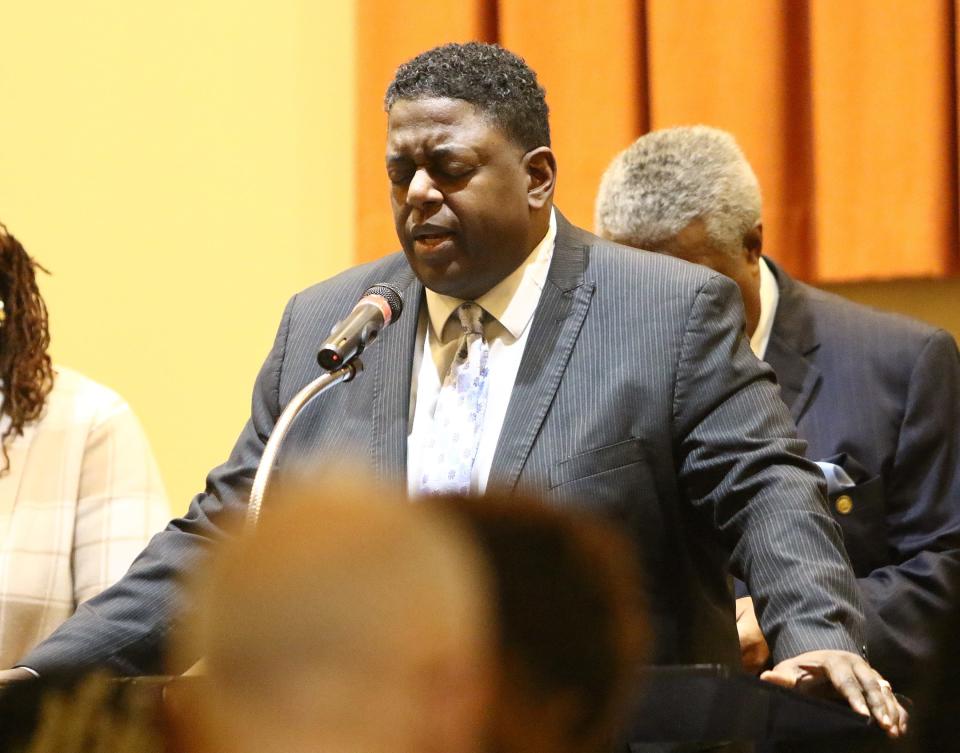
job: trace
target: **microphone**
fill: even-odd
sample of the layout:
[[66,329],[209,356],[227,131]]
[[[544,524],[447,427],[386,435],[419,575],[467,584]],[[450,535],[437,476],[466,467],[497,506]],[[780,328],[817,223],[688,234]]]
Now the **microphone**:
[[342,367],[363,352],[364,348],[374,340],[382,329],[398,319],[402,312],[403,303],[399,291],[387,283],[378,283],[368,288],[348,316],[333,327],[330,336],[323,344],[317,355],[318,362],[321,367],[331,372]]

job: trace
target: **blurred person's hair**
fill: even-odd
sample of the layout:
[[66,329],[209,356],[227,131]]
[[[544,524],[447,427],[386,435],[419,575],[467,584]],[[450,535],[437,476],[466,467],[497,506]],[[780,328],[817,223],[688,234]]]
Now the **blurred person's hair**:
[[596,200],[595,227],[598,234],[617,242],[654,251],[659,250],[659,245],[674,238],[695,219],[703,219],[708,239],[716,249],[730,253],[740,252],[745,234],[756,227],[761,218],[761,195],[757,178],[733,136],[725,131],[702,125],[669,128],[651,132],[642,136],[615,157],[603,175]]
[[480,719],[493,670],[487,566],[475,542],[459,524],[438,513],[372,487],[343,488],[299,483],[272,494],[256,528],[222,544],[193,589],[196,610],[176,645],[171,667],[178,669],[202,655],[209,693],[202,693],[195,717],[200,729],[188,730],[207,743],[200,750],[255,750],[257,738],[270,739],[270,729],[289,742],[292,751],[301,743],[332,751],[352,749],[359,753],[410,750],[403,741],[416,737],[418,752],[475,750],[449,741],[466,739],[463,731],[469,725],[474,746],[480,745]]
[[101,669],[90,673],[61,675],[5,686],[0,694],[2,719],[0,726],[0,749],[8,753],[157,753],[166,752],[162,697],[165,678],[119,679]]
[[[556,509],[538,502],[491,492],[482,498],[440,497],[435,501],[463,519],[474,533],[492,564],[503,679],[513,693],[500,690],[501,698],[522,698],[529,707],[563,701],[565,713],[545,716],[564,727],[558,736],[570,745],[565,750],[588,751],[605,750],[622,735],[634,697],[639,666],[646,651],[648,631],[642,603],[638,558],[629,540],[605,522],[585,514]],[[513,746],[502,740],[494,741],[500,750],[512,752]]]
[[30,257],[14,236],[0,222],[0,385],[0,415],[8,418],[9,422],[0,437],[3,459],[0,476],[9,472],[8,447],[15,437],[22,435],[24,426],[40,417],[47,397],[53,385],[53,367],[48,351],[50,341],[47,310],[36,283],[36,269],[47,271]]

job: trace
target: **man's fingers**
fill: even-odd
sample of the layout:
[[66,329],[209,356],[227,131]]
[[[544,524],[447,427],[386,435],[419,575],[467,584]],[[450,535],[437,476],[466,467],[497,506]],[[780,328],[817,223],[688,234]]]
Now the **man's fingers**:
[[829,657],[822,666],[823,670],[833,686],[847,701],[854,710],[866,716],[871,716],[871,710],[859,681],[850,662],[844,658]]
[[[829,655],[816,663],[801,664],[797,667],[804,673],[798,677],[796,687],[801,690],[826,681],[843,697],[854,710],[865,716],[874,716],[880,724],[889,725],[890,721],[883,694],[878,681],[872,676],[876,675],[860,657],[846,653]],[[862,666],[869,674],[861,678],[856,671]],[[886,724],[883,719],[885,713],[887,718]]]
[[901,716],[906,714],[905,710],[900,706],[895,697],[890,683],[884,679],[864,661],[854,663],[854,670],[866,694],[872,715],[880,724],[887,733],[894,737],[900,736],[901,730]]
[[891,732],[894,736],[905,734],[907,726],[908,712],[898,701],[890,683],[880,677],[880,685],[883,690],[891,716],[892,723],[897,733]]
[[891,711],[887,703],[887,698],[875,672],[868,667],[862,667],[854,665],[853,670],[857,677],[859,685],[861,686],[871,713],[874,718],[886,731],[890,731],[893,724],[891,716]]
[[760,679],[778,686],[788,688],[794,688],[799,680],[798,676],[796,672],[789,672],[776,668],[766,671],[760,674]]
[[905,716],[906,712],[899,704],[895,697],[893,690],[889,682],[878,676],[878,682],[880,687],[888,717],[890,720],[890,725],[887,731],[893,736],[898,736],[901,731],[902,716]]
[[856,712],[875,719],[879,726],[891,737],[898,737],[907,731],[907,712],[898,702],[889,683],[885,680],[861,657],[850,652],[832,651],[818,651],[806,653],[780,663],[773,670],[761,674],[760,679],[785,687],[806,690],[827,680]]

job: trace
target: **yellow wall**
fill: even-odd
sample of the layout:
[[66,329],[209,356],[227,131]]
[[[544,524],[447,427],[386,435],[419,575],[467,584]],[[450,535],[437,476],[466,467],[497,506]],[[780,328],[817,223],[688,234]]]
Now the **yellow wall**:
[[0,0],[0,26],[3,32],[0,91],[0,219],[54,275],[41,283],[51,313],[54,359],[111,386],[124,395],[144,422],[168,486],[173,509],[179,512],[202,486],[206,470],[224,459],[249,412],[250,387],[270,344],[286,299],[296,290],[348,266],[352,260],[354,3],[322,3],[311,0],[167,0],[160,2],[97,0],[82,3]]

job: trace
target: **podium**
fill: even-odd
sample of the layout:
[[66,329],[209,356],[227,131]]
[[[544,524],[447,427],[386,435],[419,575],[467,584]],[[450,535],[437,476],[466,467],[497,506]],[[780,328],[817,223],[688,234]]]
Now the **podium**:
[[[820,753],[870,751],[884,744],[885,736],[870,720],[850,710],[844,703],[820,699],[772,685],[720,665],[645,667],[639,674],[639,693],[628,735],[631,753],[672,750],[682,751],[709,750],[708,744],[738,743],[765,753]],[[35,681],[0,686],[0,751],[22,749],[36,727],[43,694],[65,683]],[[147,677],[119,678],[111,681],[116,696],[134,694],[146,704],[154,706],[161,718],[165,692],[202,692],[203,677]]]
[[675,743],[678,750],[697,750],[710,743],[746,743],[765,753],[852,753],[878,750],[888,746],[886,735],[869,719],[853,711],[845,702],[823,699],[780,687],[722,665],[687,665],[679,666],[648,667],[641,670],[639,699],[634,710],[628,736],[632,753],[664,750],[664,743]]

